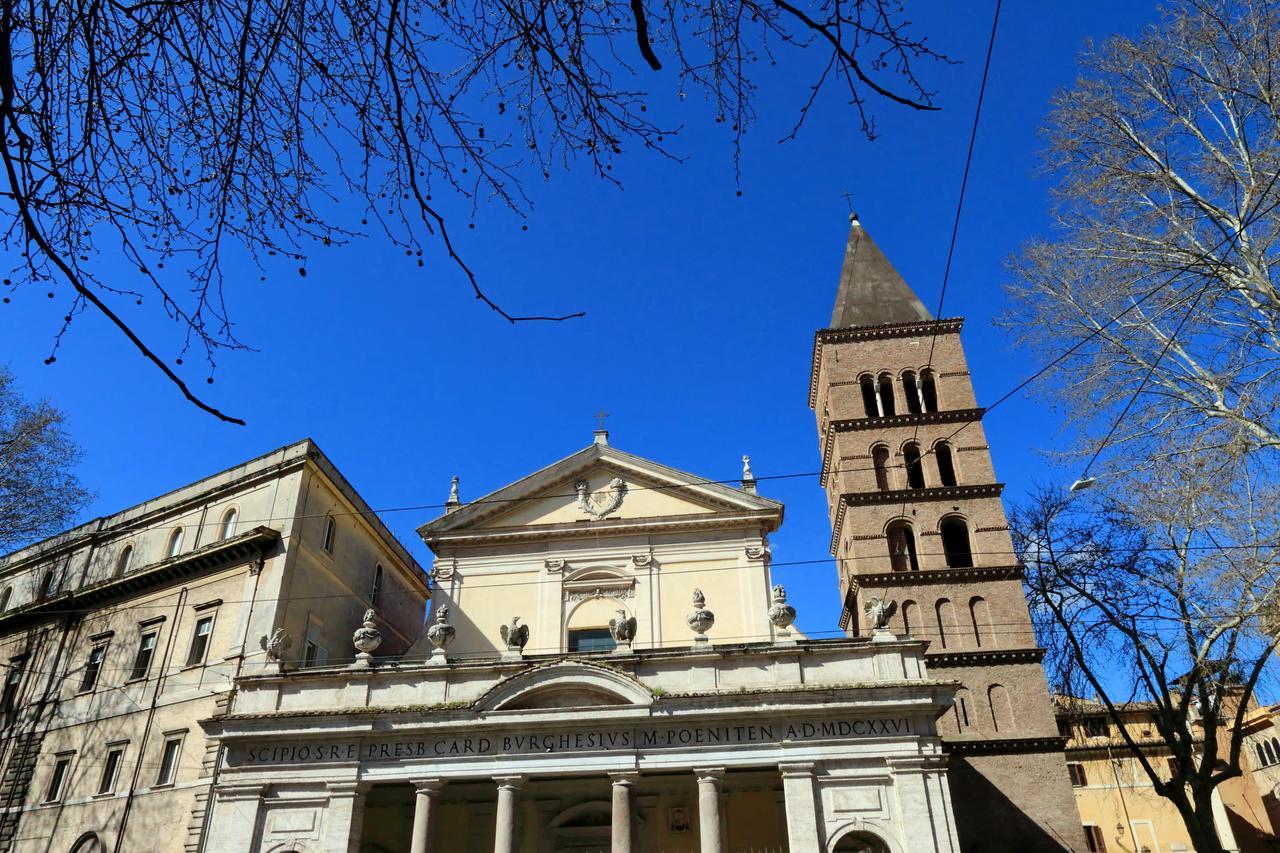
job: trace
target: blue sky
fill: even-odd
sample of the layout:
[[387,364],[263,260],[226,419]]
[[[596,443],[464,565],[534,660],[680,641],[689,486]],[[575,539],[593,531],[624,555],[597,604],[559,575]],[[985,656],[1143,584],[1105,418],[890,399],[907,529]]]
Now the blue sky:
[[[615,446],[713,479],[736,477],[747,452],[758,476],[814,471],[820,462],[807,385],[813,332],[829,321],[847,228],[846,190],[870,233],[931,308],[936,305],[993,4],[911,3],[912,18],[936,48],[964,62],[928,72],[943,111],[927,114],[874,102],[881,136],[867,143],[849,107],[833,96],[821,102],[797,140],[780,145],[811,79],[802,63],[783,63],[761,84],[758,121],[745,140],[741,197],[736,196],[729,138],[701,104],[674,104],[675,80],[664,73],[643,78],[657,105],[687,124],[673,144],[683,164],[632,151],[614,170],[626,188],[617,190],[580,169],[526,184],[535,205],[527,224],[497,208],[480,208],[474,231],[455,225],[461,249],[493,296],[514,312],[587,311],[585,321],[511,327],[471,299],[463,277],[437,256],[422,270],[376,237],[325,255],[302,277],[277,274],[261,285],[250,271],[230,291],[239,334],[260,351],[224,357],[213,387],[196,381],[217,405],[248,420],[248,427],[225,426],[190,406],[104,322],[87,316],[76,322],[53,367],[42,364],[67,305],[28,290],[0,309],[0,350],[27,395],[47,397],[64,410],[86,455],[79,475],[98,495],[86,518],[134,503],[304,436],[314,437],[375,509],[443,502],[451,474],[461,476],[463,499],[490,491],[590,443],[595,411],[604,407]],[[1068,4],[1009,2],[1004,9],[944,315],[966,317],[964,338],[980,404],[994,400],[1031,371],[992,322],[1002,305],[1003,261],[1027,239],[1048,229],[1048,180],[1037,175],[1040,125],[1052,93],[1075,78],[1077,54],[1087,39],[1134,32],[1155,18],[1155,3],[1082,1]],[[1057,418],[1042,402],[1019,397],[993,411],[985,423],[1008,500],[1039,480],[1068,480],[1040,452],[1064,445]],[[767,482],[761,492],[787,503],[787,521],[772,542],[779,563],[828,557],[830,529],[816,476]],[[833,564],[776,567],[799,611],[798,627],[816,633],[834,628],[839,608]],[[430,556],[412,531],[435,510],[386,511],[385,521],[427,566]]]

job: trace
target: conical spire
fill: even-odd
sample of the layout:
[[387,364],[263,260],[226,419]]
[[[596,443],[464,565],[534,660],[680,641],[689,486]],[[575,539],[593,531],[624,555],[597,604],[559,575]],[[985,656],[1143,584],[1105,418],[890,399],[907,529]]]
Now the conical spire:
[[916,322],[934,319],[930,313],[860,224],[855,213],[850,215],[851,228],[830,328]]

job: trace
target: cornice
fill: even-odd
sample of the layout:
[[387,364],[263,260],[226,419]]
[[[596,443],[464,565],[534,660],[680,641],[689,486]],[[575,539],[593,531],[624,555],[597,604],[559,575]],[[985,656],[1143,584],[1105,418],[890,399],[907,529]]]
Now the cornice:
[[434,548],[443,545],[462,546],[517,541],[534,541],[628,534],[652,531],[669,531],[750,526],[762,526],[769,531],[775,530],[779,521],[778,514],[773,509],[733,513],[713,513],[683,516],[658,516],[636,519],[605,518],[599,521],[579,521],[550,525],[479,529],[463,529],[435,532],[423,537],[427,545]]
[[918,337],[960,332],[965,318],[957,317],[947,319],[837,328],[820,329],[815,334],[811,365],[811,385],[809,403],[811,410],[816,404],[818,375],[823,344],[905,337]]
[[852,506],[888,504],[918,503],[932,501],[944,501],[991,497],[998,497],[1003,493],[1004,483],[992,483],[949,487],[933,487],[918,489],[902,489],[886,491],[874,491],[841,493],[842,500]]
[[935,569],[925,569],[917,571],[885,572],[856,575],[861,586],[872,587],[915,586],[926,584],[976,582],[988,582],[994,580],[1020,580],[1024,577],[1025,567],[1020,565],[1005,566]]
[[981,666],[1022,663],[1040,663],[1046,654],[1044,648],[1033,648],[1029,649],[998,649],[950,652],[926,653],[927,666],[938,668]]
[[985,414],[986,409],[982,407],[964,409],[955,409],[919,414],[908,413],[886,417],[866,417],[833,421],[829,424],[822,450],[822,460],[820,478],[820,484],[825,487],[831,472],[831,459],[836,432],[854,432],[872,430],[885,430],[903,427],[917,427],[921,425],[981,421]]
[[80,589],[60,593],[9,611],[0,616],[0,634],[67,614],[82,613],[166,584],[174,580],[223,568],[255,558],[260,562],[280,540],[280,533],[274,529],[260,526],[232,538],[216,542],[204,547]]
[[1067,738],[1059,737],[1036,737],[1030,738],[990,739],[978,740],[944,740],[942,744],[943,751],[950,754],[963,755],[1007,754],[1046,752],[1062,754]]

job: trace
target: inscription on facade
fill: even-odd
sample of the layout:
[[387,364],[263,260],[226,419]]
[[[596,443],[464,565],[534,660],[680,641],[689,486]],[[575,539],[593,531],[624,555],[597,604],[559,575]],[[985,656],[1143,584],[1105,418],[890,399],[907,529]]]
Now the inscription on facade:
[[333,761],[396,761],[473,756],[536,754],[702,747],[873,737],[895,737],[913,734],[909,717],[808,722],[732,724],[681,727],[592,730],[567,733],[528,733],[500,732],[439,738],[417,737],[361,741],[280,743],[231,748],[228,762],[233,765],[293,764]]

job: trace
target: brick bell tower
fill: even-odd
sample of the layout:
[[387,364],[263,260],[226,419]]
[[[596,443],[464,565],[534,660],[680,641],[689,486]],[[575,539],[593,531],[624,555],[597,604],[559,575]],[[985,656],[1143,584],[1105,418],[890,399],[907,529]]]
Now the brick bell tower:
[[962,851],[1042,851],[1086,848],[1041,662],[1043,654],[1035,639],[997,481],[960,339],[962,318],[935,320],[853,215],[831,324],[815,334],[809,402],[817,416],[824,485],[833,529],[831,549],[839,567],[841,626],[854,636],[870,632],[862,608],[875,596],[898,604],[892,627],[896,633],[929,640],[928,662],[934,677],[961,681],[955,706],[938,721],[950,763],[950,787]]

